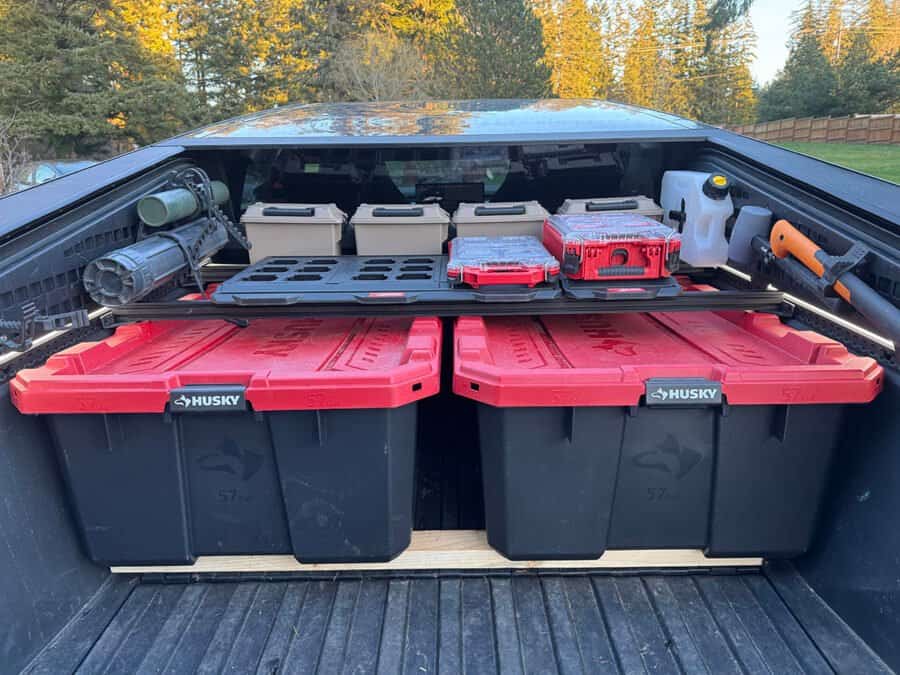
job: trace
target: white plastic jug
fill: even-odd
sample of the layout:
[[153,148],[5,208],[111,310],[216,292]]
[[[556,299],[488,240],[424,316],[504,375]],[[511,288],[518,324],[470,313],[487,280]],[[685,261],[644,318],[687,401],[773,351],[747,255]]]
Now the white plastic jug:
[[725,236],[725,223],[735,210],[729,192],[730,182],[724,175],[690,171],[666,171],[663,176],[660,202],[663,210],[665,224],[676,229],[681,225],[681,259],[692,266],[699,267],[722,265],[728,261],[728,243]]

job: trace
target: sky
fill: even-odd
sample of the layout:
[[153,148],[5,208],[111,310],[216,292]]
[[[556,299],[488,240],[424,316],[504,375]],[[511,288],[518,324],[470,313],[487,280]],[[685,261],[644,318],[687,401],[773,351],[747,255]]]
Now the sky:
[[749,13],[757,36],[757,53],[756,60],[751,69],[753,76],[760,85],[764,85],[772,79],[785,62],[788,52],[786,44],[789,37],[790,18],[792,13],[805,5],[805,0],[754,0]]

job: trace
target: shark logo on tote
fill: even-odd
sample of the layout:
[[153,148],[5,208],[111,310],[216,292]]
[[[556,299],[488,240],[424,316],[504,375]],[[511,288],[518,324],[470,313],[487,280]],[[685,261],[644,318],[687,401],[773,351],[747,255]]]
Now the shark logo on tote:
[[258,452],[241,448],[232,440],[225,440],[216,452],[208,454],[198,458],[197,463],[203,470],[226,473],[240,478],[245,481],[253,477],[261,468],[264,460],[263,455]]
[[649,450],[636,454],[631,461],[637,467],[658,471],[672,475],[679,479],[685,476],[703,460],[703,455],[694,449],[683,447],[673,435],[668,434],[664,440],[657,449]]

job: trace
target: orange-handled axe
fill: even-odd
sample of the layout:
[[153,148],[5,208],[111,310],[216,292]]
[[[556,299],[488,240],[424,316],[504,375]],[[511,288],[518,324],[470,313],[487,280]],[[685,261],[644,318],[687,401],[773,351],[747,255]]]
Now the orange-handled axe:
[[[835,292],[864,316],[883,334],[894,342],[895,348],[900,344],[900,310],[859,278],[851,271],[845,271],[832,283]],[[819,278],[825,277],[831,257],[821,248],[786,220],[782,219],[775,223],[771,231],[769,241],[772,252],[777,258],[785,258],[791,256],[799,261]]]

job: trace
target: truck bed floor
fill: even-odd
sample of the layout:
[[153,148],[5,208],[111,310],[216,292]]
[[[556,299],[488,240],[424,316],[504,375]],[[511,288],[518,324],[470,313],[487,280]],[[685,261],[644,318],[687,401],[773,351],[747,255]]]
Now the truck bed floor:
[[224,672],[295,673],[593,673],[597,672],[712,673],[890,672],[859,638],[834,614],[790,567],[770,567],[763,573],[713,574],[565,574],[369,576],[330,578],[209,579],[201,580],[114,578],[33,662],[27,672],[142,673]]

